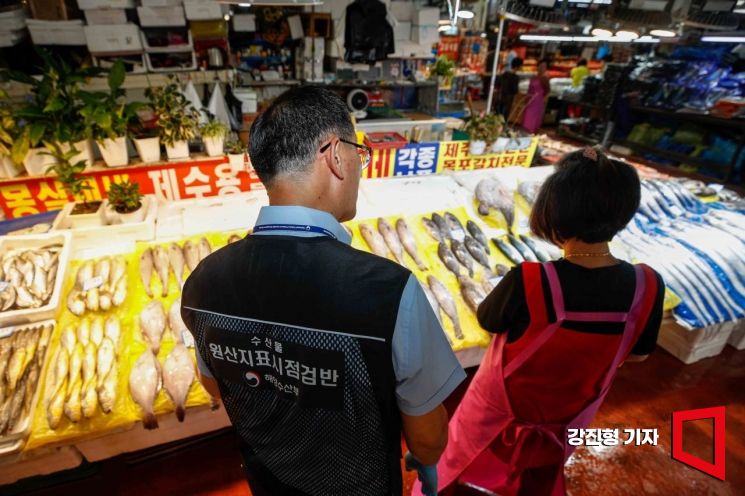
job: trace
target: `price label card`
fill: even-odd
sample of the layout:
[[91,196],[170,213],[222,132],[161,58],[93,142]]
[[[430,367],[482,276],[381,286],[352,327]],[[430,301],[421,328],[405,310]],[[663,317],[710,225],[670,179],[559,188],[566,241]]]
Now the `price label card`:
[[98,276],[90,279],[84,282],[83,287],[83,291],[89,291],[98,287],[102,286],[104,281],[102,276]]

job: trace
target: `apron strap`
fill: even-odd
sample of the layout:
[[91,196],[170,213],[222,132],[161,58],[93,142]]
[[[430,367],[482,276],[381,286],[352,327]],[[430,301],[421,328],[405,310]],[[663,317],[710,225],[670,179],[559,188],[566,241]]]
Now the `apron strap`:
[[[560,327],[565,315],[563,303],[563,297],[557,275],[554,266],[549,262],[542,264],[547,274],[557,320],[549,324],[531,341],[529,345],[519,352],[515,358],[504,368],[504,378],[506,379],[529,359],[556,331]],[[538,276],[540,279],[540,271],[538,271]]]
[[628,317],[628,313],[622,312],[575,312],[565,311],[565,321],[582,322],[625,322]]

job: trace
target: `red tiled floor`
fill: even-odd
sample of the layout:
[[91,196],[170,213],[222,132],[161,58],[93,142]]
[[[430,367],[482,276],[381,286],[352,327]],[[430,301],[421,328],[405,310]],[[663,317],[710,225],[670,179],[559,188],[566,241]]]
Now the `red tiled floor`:
[[[660,437],[658,446],[624,446],[608,449],[580,448],[567,467],[568,487],[572,496],[621,496],[647,494],[662,496],[724,496],[745,494],[745,353],[728,348],[722,355],[687,366],[661,350],[644,363],[627,365],[622,368],[610,394],[595,420],[595,427],[642,428],[658,428]],[[84,479],[25,493],[41,496],[67,494],[81,495],[102,494],[106,496],[227,495],[245,496],[251,494],[243,478],[236,440],[229,431],[170,453],[138,462],[138,455],[118,457],[99,464],[97,473]],[[721,482],[671,459],[670,452],[670,419],[672,410],[699,408],[727,405],[727,482]],[[692,443],[685,448],[704,458],[711,455],[705,447],[710,445],[711,423],[697,422],[686,427],[686,435]],[[404,472],[404,494],[409,494],[415,475]],[[446,406],[452,410],[463,390],[455,393]]]

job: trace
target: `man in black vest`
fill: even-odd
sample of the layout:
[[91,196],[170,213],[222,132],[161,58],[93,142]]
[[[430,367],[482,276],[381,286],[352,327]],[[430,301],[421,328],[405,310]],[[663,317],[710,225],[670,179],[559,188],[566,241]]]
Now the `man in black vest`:
[[349,247],[351,237],[339,223],[354,218],[361,170],[370,162],[370,149],[357,143],[348,111],[340,98],[328,90],[307,85],[284,92],[254,123],[251,129],[250,154],[253,165],[267,190],[271,206],[261,209],[253,234],[212,254],[198,266],[183,287],[182,317],[195,338],[201,382],[212,395],[222,398],[228,415],[241,437],[247,477],[254,495],[401,495],[401,439],[402,432],[410,451],[406,463],[417,469],[431,495],[436,493],[436,464],[447,442],[447,414],[441,403],[465,377],[419,282],[407,269],[391,261]]

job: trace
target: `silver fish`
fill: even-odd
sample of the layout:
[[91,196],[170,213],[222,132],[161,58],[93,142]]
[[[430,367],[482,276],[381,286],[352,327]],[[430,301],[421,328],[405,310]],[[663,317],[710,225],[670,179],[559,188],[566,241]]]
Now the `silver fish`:
[[378,218],[378,230],[381,234],[386,244],[400,265],[404,265],[404,257],[403,253],[404,251],[400,241],[394,229],[386,219],[382,218]]
[[528,246],[519,239],[511,234],[507,234],[507,238],[512,246],[516,248],[521,255],[526,261],[532,262],[536,262],[539,260],[536,256]]
[[161,283],[162,288],[161,291],[161,296],[165,298],[168,294],[170,276],[170,265],[168,252],[162,245],[158,245],[153,248],[153,263]]
[[199,263],[200,261],[199,254],[199,250],[196,244],[191,241],[186,241],[184,244],[183,250],[186,262],[190,272],[193,272]]
[[464,300],[473,311],[475,314],[481,302],[486,298],[486,294],[484,293],[483,289],[470,279],[464,276],[459,276],[458,280]]
[[488,242],[488,240],[479,226],[472,220],[467,220],[466,227],[471,236],[482,245],[488,256],[490,252],[490,248]]
[[414,237],[410,230],[406,222],[402,217],[396,221],[396,229],[399,238],[405,249],[414,261],[420,270],[428,270],[428,268],[419,255]]
[[152,298],[153,296],[151,284],[153,265],[153,254],[151,248],[146,248],[143,252],[140,258],[139,268],[140,272],[141,280],[144,286],[147,295]]
[[495,209],[502,213],[509,228],[514,222],[514,200],[513,196],[505,186],[498,180],[494,178],[488,178],[480,181],[477,185],[475,191],[475,195],[478,202],[478,213],[485,216],[493,209]]
[[360,224],[359,228],[363,238],[374,254],[384,258],[388,258],[388,250],[385,241],[379,232],[366,224]]
[[507,266],[502,264],[496,264],[494,269],[494,273],[499,277],[504,277],[510,270],[511,269]]
[[537,243],[531,237],[524,235],[520,235],[520,239],[525,243],[536,256],[540,262],[546,262],[551,261],[551,258],[547,252]]
[[449,223],[439,214],[435,212],[432,216],[432,220],[436,226],[443,239],[453,239],[452,232],[451,234]]
[[153,353],[157,354],[159,352],[162,336],[166,326],[166,315],[162,303],[156,300],[149,303],[143,310],[140,315],[140,327],[143,337],[150,347]]
[[470,276],[473,277],[474,273],[473,263],[473,259],[466,248],[462,242],[455,240],[451,241],[451,249],[455,256],[458,260],[467,270]]
[[450,229],[450,233],[454,239],[461,241],[465,238],[466,232],[462,224],[458,218],[450,212],[446,212],[444,217]]
[[177,343],[164,362],[162,374],[163,376],[163,383],[168,394],[176,406],[176,416],[179,421],[183,422],[185,415],[185,403],[190,389],[195,377],[195,370],[193,361],[187,348],[183,344]]
[[455,256],[451,250],[444,241],[439,243],[438,248],[438,255],[441,261],[443,262],[447,269],[459,276],[461,272],[461,266],[455,257]]
[[518,251],[509,243],[501,239],[497,238],[493,238],[492,240],[494,243],[504,256],[505,256],[516,265],[521,263],[525,261]]
[[161,374],[161,368],[159,362],[150,350],[145,350],[136,361],[131,371],[129,379],[129,384],[130,392],[134,401],[143,409],[144,413],[143,424],[146,429],[150,430],[158,427],[158,423],[154,413],[154,401],[161,388],[162,383]]
[[483,290],[487,295],[491,293],[494,289],[496,286],[497,281],[498,283],[499,278],[495,278],[493,279],[489,277],[484,277],[481,282],[481,286]]
[[212,248],[209,241],[204,237],[199,240],[198,249],[199,257],[200,261],[203,260],[212,253]]
[[177,343],[183,343],[183,332],[188,330],[181,316],[181,298],[179,298],[174,301],[169,310],[168,317],[168,323],[172,333]]
[[183,253],[181,247],[175,243],[171,243],[168,248],[169,264],[174,273],[180,288],[183,287],[183,274],[185,262]]
[[443,240],[443,236],[436,224],[428,218],[422,217],[421,221],[428,233],[435,241],[439,242]]
[[488,269],[490,269],[490,266],[488,256],[482,245],[472,237],[466,236],[464,244],[470,255],[479,263]]
[[444,312],[452,321],[456,338],[461,340],[464,338],[457,313],[457,308],[453,299],[446,287],[436,278],[431,275],[428,278],[428,284],[434,295],[440,307]]

